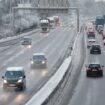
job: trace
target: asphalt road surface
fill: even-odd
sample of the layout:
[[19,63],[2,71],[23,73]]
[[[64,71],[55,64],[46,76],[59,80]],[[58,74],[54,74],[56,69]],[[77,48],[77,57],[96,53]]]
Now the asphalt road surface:
[[[17,89],[12,88],[8,88],[8,90],[7,91],[3,91],[2,84],[2,79],[0,79],[0,105],[22,105],[26,100],[30,99],[33,93],[35,93],[35,89],[39,86],[38,83],[42,83],[40,81],[49,74],[56,63],[60,56],[64,55],[64,54],[69,44],[71,43],[71,45],[75,37],[76,33],[75,34],[75,29],[71,29],[68,27],[56,27],[56,28],[50,31],[50,33],[44,33],[44,34],[39,32],[35,33],[34,32],[31,36],[32,40],[32,47],[31,49],[25,48],[22,45],[21,47],[21,42],[14,45],[9,46],[8,48],[3,51],[0,52],[0,65],[1,63],[0,70],[0,76],[1,78],[3,74],[4,76],[4,73],[7,67],[14,66],[22,66],[25,68],[26,76],[27,83],[26,90],[22,91],[18,91]],[[45,53],[48,60],[47,68],[42,70],[40,68],[39,70],[35,69],[36,70],[31,70],[30,65],[30,58],[33,56],[31,55],[38,52],[42,52]]]
[[98,34],[96,36],[97,43],[99,43],[101,45],[102,53],[101,55],[93,55],[89,53],[89,49],[87,50],[86,48],[86,60],[83,67],[81,71],[81,75],[80,76],[79,81],[74,92],[73,96],[68,105],[104,105],[105,103],[105,82],[104,84],[105,78],[105,67],[104,70],[104,76],[101,78],[87,78],[86,75],[86,69],[85,65],[87,65],[89,63],[94,62],[98,62],[103,65],[105,66],[105,46],[103,46],[103,43],[102,36]]

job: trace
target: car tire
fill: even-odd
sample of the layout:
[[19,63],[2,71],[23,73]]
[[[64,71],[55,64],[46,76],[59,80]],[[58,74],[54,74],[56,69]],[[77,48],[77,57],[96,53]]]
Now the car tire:
[[103,73],[101,71],[100,76],[103,77]]
[[88,50],[89,48],[91,47],[87,45]]
[[90,54],[93,54],[92,50],[91,52],[90,50]]
[[89,73],[87,72],[86,71],[86,76],[89,77]]
[[25,87],[23,84],[20,88],[21,92],[22,91],[26,88]]

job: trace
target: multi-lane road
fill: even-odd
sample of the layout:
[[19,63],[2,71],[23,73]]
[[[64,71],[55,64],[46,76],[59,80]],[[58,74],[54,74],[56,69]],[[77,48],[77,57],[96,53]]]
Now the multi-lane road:
[[[21,92],[16,89],[12,88],[7,89],[7,92],[3,91],[2,84],[2,79],[0,79],[0,105],[20,105],[24,103],[34,95],[37,89],[40,88],[41,84],[45,82],[42,82],[43,78],[46,80],[47,80],[49,74],[54,73],[56,66],[54,66],[58,61],[60,64],[60,59],[64,54],[68,47],[68,45],[72,44],[76,34],[74,29],[73,28],[71,29],[68,27],[56,27],[56,28],[50,31],[50,33],[46,33],[44,34],[39,32],[31,34],[32,42],[32,47],[31,49],[25,48],[21,46],[21,41],[13,45],[11,45],[6,49],[0,52],[0,64],[1,62],[0,71],[0,76],[1,78],[3,74],[4,76],[4,73],[7,67],[14,66],[22,66],[25,68],[27,84],[26,86],[26,90],[22,91]],[[41,52],[45,53],[48,60],[48,64],[47,69],[41,70],[31,70],[30,67],[30,58],[33,56],[31,55],[37,52]]]
[[[86,77],[86,65],[89,63],[95,62],[99,62],[101,64],[105,66],[105,58],[104,60],[105,52],[105,46],[103,46],[103,43],[102,36],[98,34],[96,34],[96,38],[97,42],[101,45],[102,53],[101,55],[96,55],[90,54],[89,49],[88,50],[85,46],[86,50],[86,57],[85,62],[81,71],[78,83],[75,89],[71,100],[68,101],[70,101],[68,105],[104,105],[105,101],[105,83],[104,85],[105,77],[104,77],[105,75],[105,71],[104,71],[104,76],[102,78],[93,78],[89,77],[91,78]],[[88,40],[88,39],[84,39],[86,43],[86,40]],[[87,35],[85,34],[84,34],[85,36]],[[103,69],[105,70],[105,68]]]

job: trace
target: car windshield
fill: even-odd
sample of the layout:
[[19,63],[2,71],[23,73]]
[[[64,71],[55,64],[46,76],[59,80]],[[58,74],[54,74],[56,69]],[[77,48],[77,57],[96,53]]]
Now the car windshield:
[[22,42],[30,42],[30,40],[25,40]]
[[100,65],[98,64],[90,64],[89,67],[92,68],[100,68]]
[[100,46],[98,45],[93,45],[94,48],[100,48]]
[[33,55],[33,60],[41,60],[46,58],[42,55],[35,55],[34,57]]
[[27,41],[32,39],[28,38],[24,38],[23,40]]
[[23,73],[20,71],[7,71],[5,75],[7,78],[15,78],[22,77]]
[[89,42],[95,42],[95,40],[89,40]]

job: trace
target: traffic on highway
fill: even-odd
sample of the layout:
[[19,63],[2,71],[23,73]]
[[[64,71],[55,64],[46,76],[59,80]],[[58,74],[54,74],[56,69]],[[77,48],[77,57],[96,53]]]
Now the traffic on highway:
[[105,105],[105,77],[105,58],[104,60],[105,52],[105,12],[104,14],[105,6],[105,1],[97,0],[78,0],[24,0],[1,0],[0,3],[0,40],[0,95],[0,105]]

